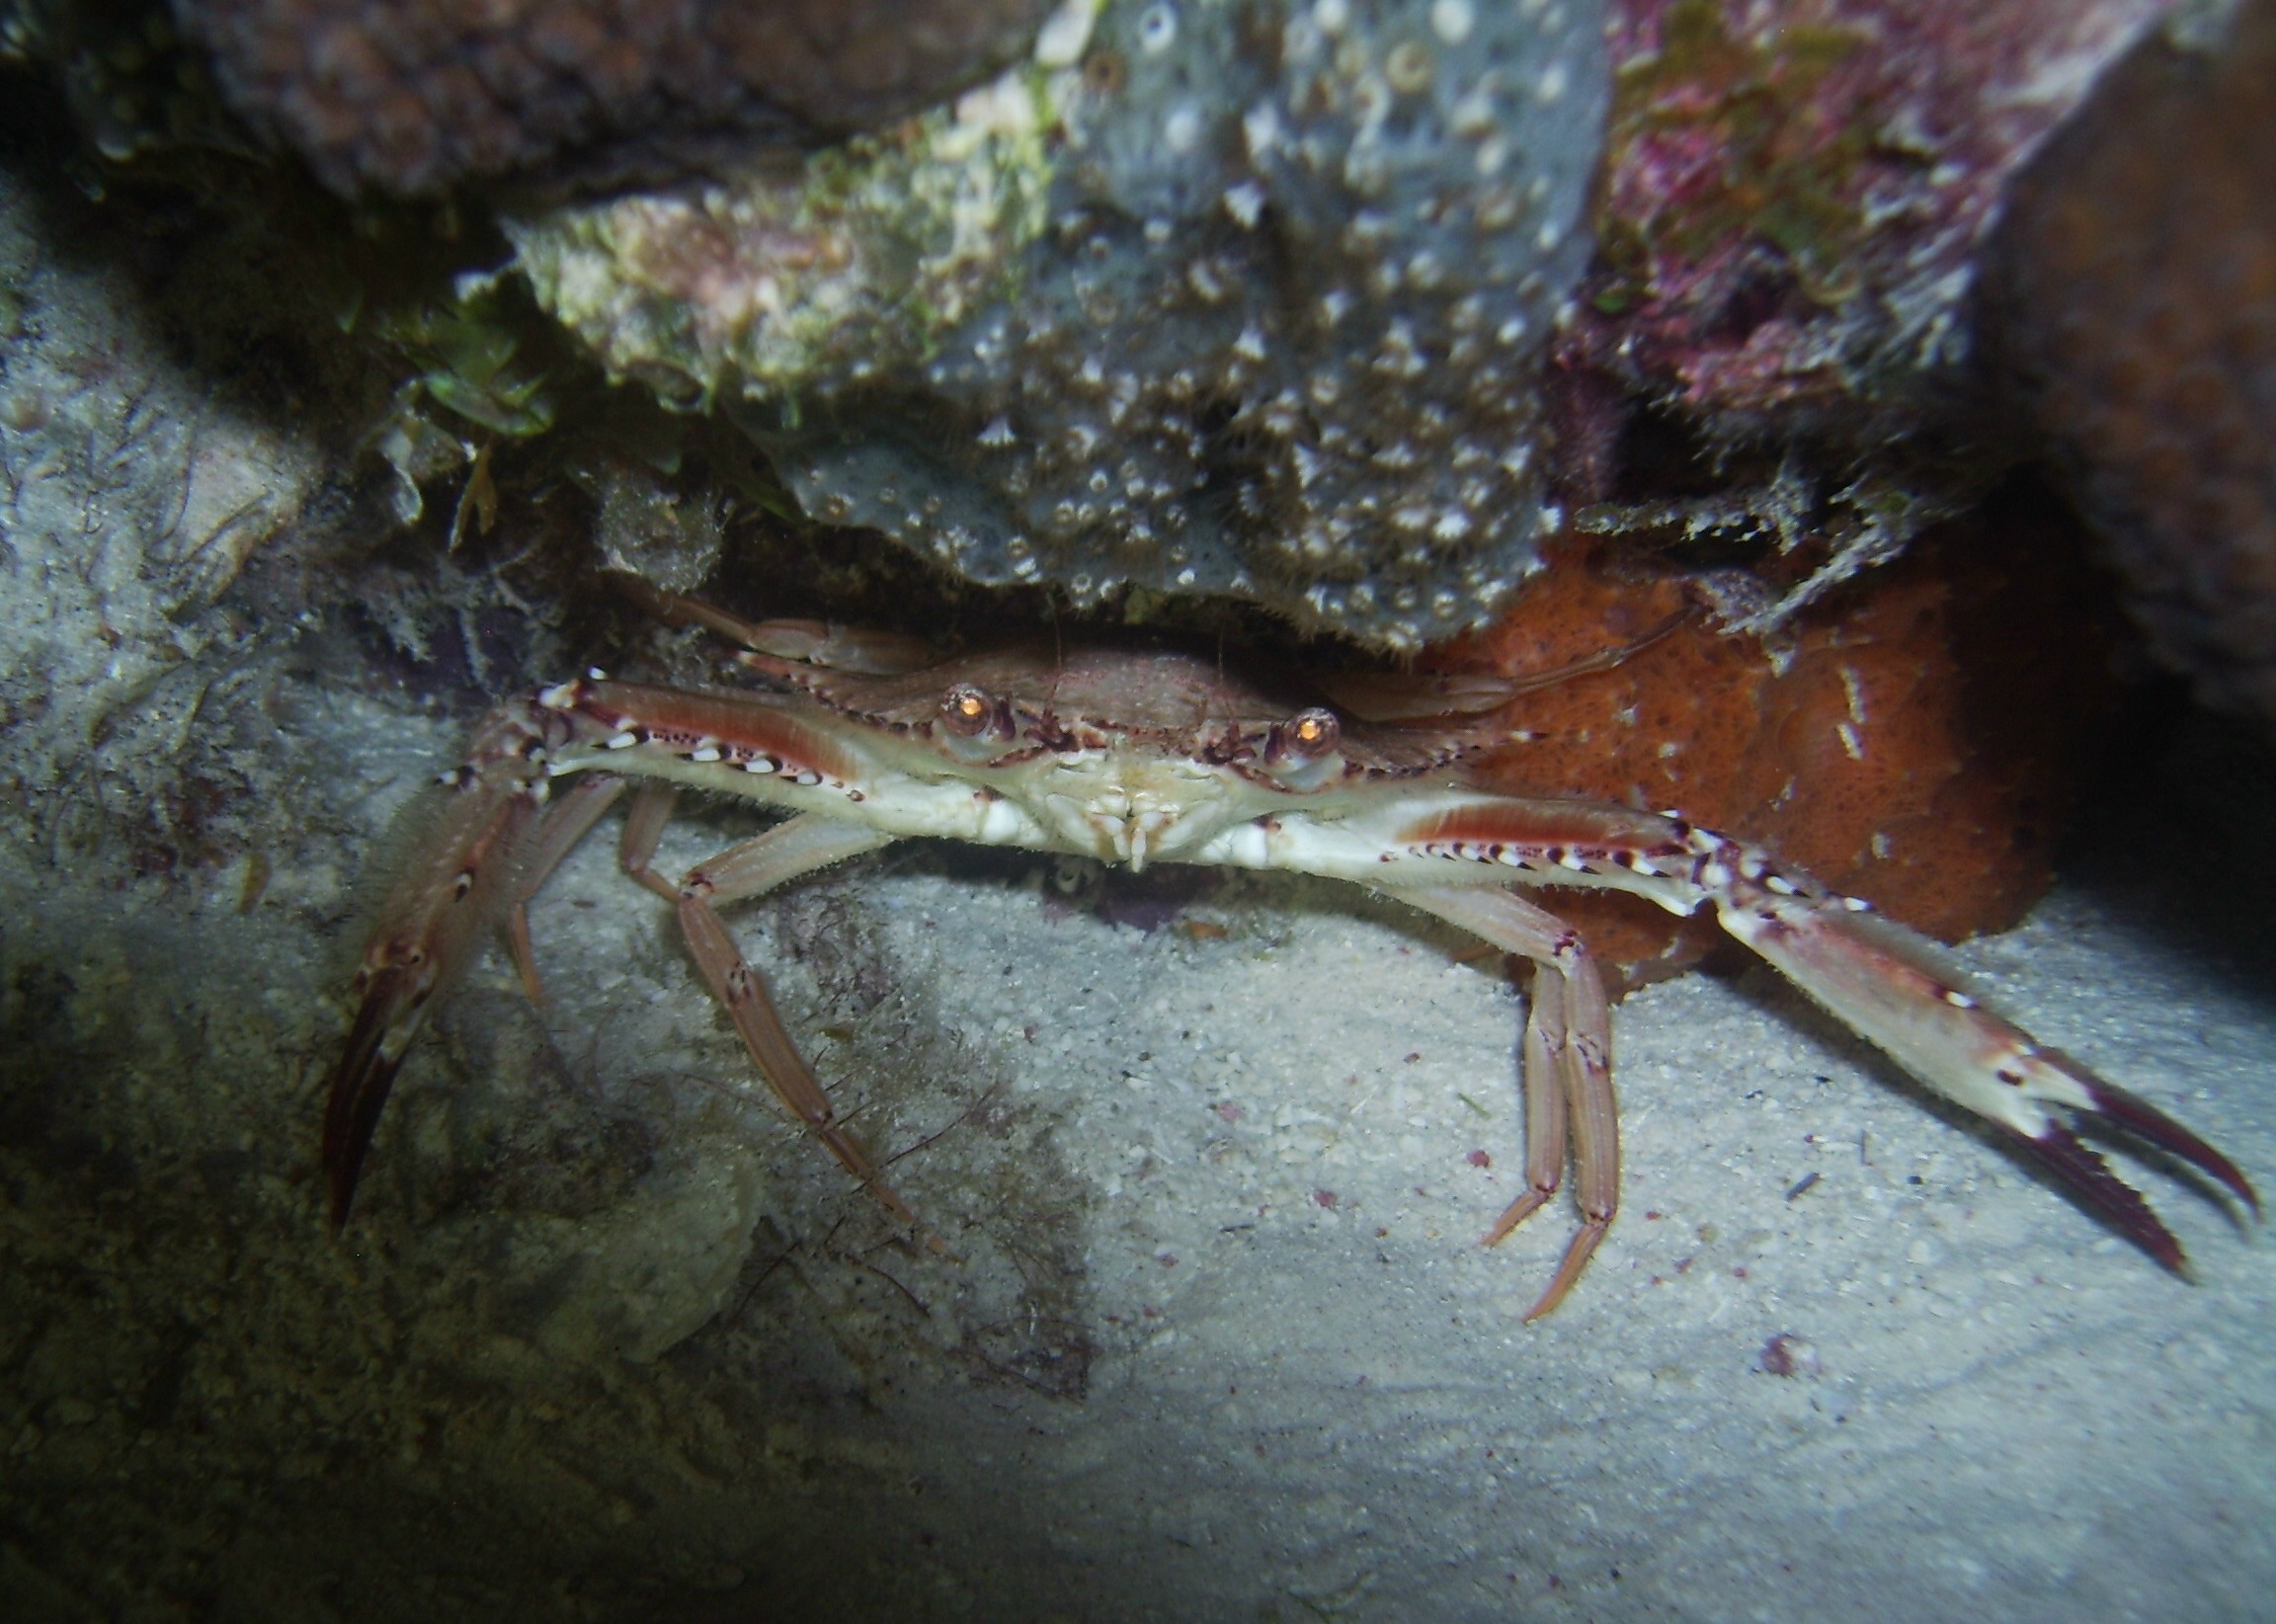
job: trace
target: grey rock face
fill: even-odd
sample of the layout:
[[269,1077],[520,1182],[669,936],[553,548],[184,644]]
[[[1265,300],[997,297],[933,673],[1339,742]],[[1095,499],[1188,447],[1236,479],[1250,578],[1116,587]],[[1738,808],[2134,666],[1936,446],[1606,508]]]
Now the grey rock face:
[[983,582],[1059,581],[1080,604],[1124,586],[1228,593],[1391,645],[1412,646],[1473,622],[1531,568],[1542,518],[1537,379],[1547,335],[1589,251],[1582,219],[1608,91],[1595,6],[1442,0],[1374,5],[1165,2],[1107,6],[1084,38],[1047,28],[1036,63],[897,142],[878,142],[785,180],[753,179],[690,200],[639,199],[530,223],[518,236],[538,292],[617,370],[728,401],[816,518],[880,528]]

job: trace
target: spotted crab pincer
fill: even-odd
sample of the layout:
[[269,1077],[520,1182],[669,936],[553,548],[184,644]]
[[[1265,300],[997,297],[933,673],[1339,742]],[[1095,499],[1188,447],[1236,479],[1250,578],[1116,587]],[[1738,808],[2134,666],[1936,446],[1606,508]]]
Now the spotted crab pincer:
[[[489,713],[465,758],[405,815],[419,825],[413,859],[377,925],[355,982],[361,1008],[330,1090],[322,1149],[335,1227],[344,1224],[390,1086],[433,1002],[469,966],[489,929],[502,923],[528,985],[535,987],[525,908],[547,875],[635,778],[620,853],[626,872],[674,906],[692,957],[774,1092],[849,1172],[905,1223],[917,1220],[836,1114],[718,910],[904,838],[927,837],[1080,855],[1138,868],[1157,860],[1291,870],[1365,884],[1531,961],[1535,969],[1521,1042],[1527,1186],[1487,1232],[1495,1243],[1556,1195],[1570,1155],[1583,1222],[1528,1319],[1561,1303],[1613,1222],[1620,1187],[1607,991],[1585,941],[1516,887],[1604,886],[1640,895],[1680,916],[1709,907],[1726,930],[1936,1093],[1996,1125],[2153,1258],[2178,1271],[2182,1247],[2147,1203],[2071,1127],[2072,1112],[2093,1117],[2203,1172],[2258,1214],[2255,1190],[2234,1163],[2166,1114],[1983,1007],[1925,940],[1778,863],[1768,852],[1683,819],[1608,803],[1524,797],[1486,787],[1465,764],[1508,733],[1491,719],[1523,690],[1621,661],[1642,643],[1534,678],[1345,676],[1306,684],[1235,675],[1217,659],[1135,644],[1015,646],[941,662],[916,641],[804,622],[747,622],[697,601],[640,590],[664,619],[701,624],[742,646],[735,663],[766,685],[762,691],[644,686],[593,674],[536,690]],[[651,864],[679,785],[782,809],[787,819],[670,881]]]

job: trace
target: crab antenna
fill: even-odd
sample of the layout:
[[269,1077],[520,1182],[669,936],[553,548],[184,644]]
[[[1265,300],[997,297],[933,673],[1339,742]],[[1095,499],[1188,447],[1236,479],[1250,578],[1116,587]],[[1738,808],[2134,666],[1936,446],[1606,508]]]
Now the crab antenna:
[[1510,680],[1509,693],[1511,697],[1558,685],[1577,678],[1614,669],[1665,640],[1687,623],[1698,617],[1700,610],[1696,604],[1688,604],[1639,638],[1628,643],[1598,652],[1549,670]]

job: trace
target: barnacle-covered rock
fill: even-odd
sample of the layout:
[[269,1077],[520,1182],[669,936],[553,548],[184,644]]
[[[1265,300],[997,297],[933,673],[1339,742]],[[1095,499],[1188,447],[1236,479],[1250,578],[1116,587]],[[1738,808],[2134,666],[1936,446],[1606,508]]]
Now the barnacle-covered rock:
[[1575,0],[1417,0],[1380,4],[1122,3],[1069,6],[1042,34],[1034,63],[899,131],[813,157],[800,172],[553,213],[516,228],[522,261],[541,296],[610,366],[687,402],[727,401],[817,518],[881,528],[981,582],[1059,581],[1082,604],[1124,585],[1232,594],[1393,645],[1411,646],[1474,621],[1532,568],[1544,517],[1538,373],[1547,336],[1589,252],[1583,214],[1607,94],[1599,11]]
[[[616,182],[663,167],[714,178],[566,208],[520,199],[518,268],[610,369],[738,419],[813,518],[878,529],[978,582],[1052,584],[1083,605],[1126,589],[1232,594],[1383,646],[1410,647],[1478,621],[1534,567],[1545,525],[1785,554],[1753,625],[1764,628],[1976,502],[2027,448],[2016,414],[1984,410],[1975,302],[1990,231],[2024,165],[2161,16],[2164,0],[1065,0],[1044,20],[1043,0],[634,7],[611,0],[512,0],[474,16],[425,0],[177,0],[186,53],[149,1],[0,0],[0,51],[52,62],[106,152],[182,123],[207,63],[252,122],[293,139],[332,186],[423,191],[481,176]],[[1033,48],[993,82],[947,98],[1031,39]]]
[[[1980,394],[1974,301],[1989,229],[2019,170],[2161,11],[2157,0],[1792,1],[1742,9],[1689,0],[1579,5],[1143,3],[1072,4],[1042,36],[1035,64],[910,127],[814,158],[802,172],[547,215],[518,228],[523,268],[606,364],[685,402],[726,402],[817,518],[880,528],[980,581],[1055,581],[1084,603],[1123,585],[1238,594],[1375,642],[1406,647],[1479,620],[1533,565],[1544,513],[1616,533],[1763,536],[1799,558],[1752,623],[1764,628],[1981,498],[2025,447]],[[1591,204],[1583,192],[1601,129],[1603,169]]]
[[[977,582],[1050,584],[1084,605],[1127,589],[1229,594],[1377,644],[1408,648],[1488,618],[1558,523],[1772,563],[1750,627],[1763,630],[1974,503],[2029,448],[2020,414],[1985,409],[1976,302],[1992,230],[2027,163],[2160,18],[2223,14],[2218,0],[1780,0],[1742,8],[1695,0],[1065,0],[1038,31],[1042,0],[629,9],[610,0],[511,0],[474,21],[425,0],[180,0],[187,52],[153,1],[0,0],[0,53],[48,60],[106,153],[191,138],[207,61],[254,122],[290,133],[332,185],[425,190],[475,175],[621,177],[655,155],[718,178],[574,207],[521,202],[517,268],[610,369],[739,421],[812,518],[877,529]],[[2248,581],[2259,533],[2247,524],[2142,568],[2143,594],[2169,653],[2211,670],[2260,661]],[[510,438],[543,429],[559,380],[396,324],[421,360],[418,396]],[[2127,519],[2130,452],[2066,420],[2055,427],[2104,524],[2129,535],[2179,533],[2168,518]],[[465,465],[476,445],[419,424],[372,439],[406,472]],[[949,105],[940,99],[1033,36],[1023,61]],[[2058,298],[2024,346],[2089,355],[2056,333]],[[786,147],[866,127],[870,133],[797,157]]]
[[2153,37],[2135,53],[2020,189],[2009,224],[2003,290],[2010,358],[2087,511],[2106,535],[2129,582],[2133,607],[2166,660],[2195,675],[2206,698],[2276,717],[2276,151],[2266,138],[2269,96],[2276,87],[2276,5],[2239,7],[2232,27]]
[[869,126],[927,105],[1022,50],[1049,0],[693,0],[661,6],[633,0],[513,0],[477,7],[437,0],[174,0],[182,31],[208,52],[216,78],[240,114],[297,150],[328,185],[346,194],[366,185],[404,195],[436,193],[461,181],[539,171],[585,179],[681,164],[691,154],[761,138],[806,142]]

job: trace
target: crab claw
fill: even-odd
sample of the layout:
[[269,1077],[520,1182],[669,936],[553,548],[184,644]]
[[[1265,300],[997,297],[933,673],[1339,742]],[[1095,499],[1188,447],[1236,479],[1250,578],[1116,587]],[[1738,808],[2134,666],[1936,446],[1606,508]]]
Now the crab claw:
[[1902,929],[1855,915],[1826,898],[1777,894],[1759,886],[1728,889],[1717,901],[1725,927],[1936,1092],[1996,1125],[2027,1149],[2077,1197],[2165,1267],[2181,1273],[2187,1264],[2180,1244],[2140,1193],[2118,1177],[2070,1125],[2072,1115],[2098,1120],[2202,1172],[2259,1215],[2257,1193],[2235,1164],[2173,1118],[1980,1005],[1931,945]]
[[2038,1054],[2070,1075],[2087,1094],[2092,1103],[2086,1108],[2139,1139],[2188,1163],[2226,1186],[2250,1208],[2256,1220],[2263,1215],[2260,1200],[2246,1177],[2226,1157],[2180,1123],[2137,1096],[2099,1077],[2067,1053],[2042,1045]]
[[336,1232],[345,1225],[364,1162],[396,1074],[423,1021],[425,1008],[437,979],[407,965],[358,977],[364,996],[349,1040],[331,1081],[323,1131],[322,1158],[330,1194],[330,1222]]
[[360,1173],[388,1093],[435,995],[448,988],[476,957],[486,930],[526,899],[532,856],[543,843],[543,769],[519,745],[526,736],[501,719],[484,736],[474,762],[444,777],[441,787],[413,802],[399,818],[393,838],[402,857],[398,882],[381,913],[354,984],[361,1003],[344,1054],[331,1079],[322,1145],[322,1163],[330,1189],[330,1219],[336,1231],[347,1220]]
[[[2141,1195],[2111,1171],[2104,1159],[2066,1124],[2050,1119],[2035,1134],[2016,1130],[2013,1136],[2082,1200],[2103,1215],[2145,1252],[2176,1274],[2186,1271],[2186,1258],[2179,1243]],[[2250,1182],[2231,1161],[2177,1121],[2144,1099],[2103,1079],[2066,1053],[2040,1045],[2033,1054],[2078,1088],[2086,1100],[2073,1107],[2193,1167],[2222,1184],[2260,1217],[2262,1207]]]

